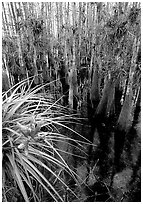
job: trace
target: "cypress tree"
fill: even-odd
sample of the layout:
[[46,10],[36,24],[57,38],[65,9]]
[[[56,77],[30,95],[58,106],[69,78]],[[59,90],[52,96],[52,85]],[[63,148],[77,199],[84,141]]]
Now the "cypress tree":
[[138,122],[139,116],[141,109],[141,103],[140,105],[141,101],[141,87],[139,90],[138,99],[137,97],[136,107],[134,112],[134,116],[133,125],[134,127]]
[[2,74],[2,91],[8,91],[8,90],[10,87],[8,75],[7,76],[6,69],[5,71],[3,67]]
[[93,77],[92,78],[92,82],[90,94],[90,98],[93,110],[94,111],[95,111],[97,107],[100,100],[100,96],[99,85],[99,76],[98,69],[98,65],[96,62],[94,69]]
[[109,154],[109,140],[111,136],[112,128],[112,124],[114,116],[115,104],[115,100],[114,102],[115,96],[115,87],[114,83],[111,78],[105,86],[105,88],[103,92],[103,96],[97,108],[96,115],[95,114],[96,120],[97,130],[98,130],[100,142],[99,148],[100,150],[99,160],[100,168],[100,172],[101,176],[106,176],[107,172],[108,172]]
[[63,101],[63,105],[66,106],[68,105],[68,97],[69,85],[67,79],[67,72],[64,61],[62,60],[61,59],[59,72],[60,78],[60,79],[62,86],[63,96],[64,94]]
[[95,118],[95,125],[100,127],[102,123],[103,127],[104,126],[109,123],[109,121],[114,114],[115,112],[115,85],[112,79],[108,80],[103,91],[103,95],[99,103],[94,116]]
[[100,174],[104,177],[107,172],[107,168],[109,160],[108,161],[109,147],[109,140],[112,130],[112,121],[114,116],[115,110],[115,84],[112,79],[109,79],[105,85],[105,87],[104,85],[103,95],[98,105],[92,122],[92,126],[94,127],[92,130],[92,136],[94,141],[94,137],[98,135],[94,133],[97,132],[98,132],[99,138],[99,145],[96,152],[94,152],[90,151],[90,159],[93,163],[96,161],[94,161],[97,157],[99,158]]
[[131,127],[132,123],[131,117],[132,118],[131,114],[132,108],[132,97],[133,93],[131,87],[129,91],[126,95],[125,100],[120,113],[115,130],[114,141],[115,139],[114,149],[115,153],[114,158],[115,171],[120,171],[122,163],[121,165],[120,161],[121,155],[123,151],[125,139],[125,137],[129,131]]
[[121,111],[122,105],[121,107],[121,103],[120,100],[121,102],[122,92],[122,88],[120,86],[120,75],[118,75],[118,76],[115,83],[115,116],[117,120]]

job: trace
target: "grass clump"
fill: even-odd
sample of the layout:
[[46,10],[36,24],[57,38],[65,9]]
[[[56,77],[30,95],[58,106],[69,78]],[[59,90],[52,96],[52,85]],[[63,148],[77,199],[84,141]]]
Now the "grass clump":
[[[64,201],[64,196],[60,194],[55,185],[57,181],[75,196],[74,192],[70,188],[59,172],[64,171],[68,173],[77,183],[76,174],[68,165],[64,159],[62,149],[56,145],[56,141],[62,141],[69,144],[74,139],[71,139],[59,132],[60,129],[66,128],[70,129],[64,122],[69,121],[72,116],[67,114],[66,109],[52,99],[51,93],[46,95],[38,93],[44,87],[26,88],[27,81],[22,81],[3,94],[2,111],[2,132],[3,136],[2,143],[2,161],[3,201],[7,202],[10,201],[24,201],[28,202],[32,201],[37,202],[43,201],[42,199],[46,193],[48,201]],[[75,142],[79,144],[79,141],[74,140]]]

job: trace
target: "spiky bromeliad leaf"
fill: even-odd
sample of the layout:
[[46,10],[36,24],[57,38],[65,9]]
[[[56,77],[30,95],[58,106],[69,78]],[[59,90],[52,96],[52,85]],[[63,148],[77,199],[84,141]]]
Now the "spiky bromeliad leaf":
[[[52,101],[51,97],[46,97],[41,94],[37,93],[42,87],[38,87],[33,89],[25,89],[25,85],[26,81],[20,83],[11,90],[11,95],[7,97],[3,97],[3,113],[2,117],[3,121],[3,165],[6,161],[11,170],[11,174],[14,181],[20,190],[23,197],[26,202],[30,202],[31,198],[27,189],[31,191],[34,201],[40,201],[40,198],[32,184],[33,179],[39,185],[56,201],[63,201],[63,199],[52,183],[46,178],[41,169],[45,169],[47,173],[55,178],[55,181],[58,181],[75,196],[76,196],[74,192],[70,189],[62,178],[61,178],[59,173],[57,174],[55,170],[55,167],[65,171],[75,179],[76,183],[78,183],[76,173],[69,167],[64,159],[61,155],[59,148],[54,147],[54,143],[60,139],[63,143],[66,139],[67,144],[68,142],[73,140],[59,133],[59,126],[61,130],[66,128],[76,134],[76,132],[63,123],[69,122],[70,118],[74,119],[74,117],[69,115],[65,112],[65,108],[56,102]],[[79,141],[74,140],[74,142],[78,144],[81,148],[82,146]],[[41,132],[41,127],[45,128],[46,132]],[[88,142],[85,138],[85,143],[89,143]],[[50,164],[48,167],[45,162]],[[17,90],[21,90],[20,94]],[[51,167],[53,164],[54,170]]]
[[17,166],[17,163],[16,165],[15,161],[11,155],[7,154],[7,156],[9,159],[9,161],[11,164],[14,175],[14,179],[17,181],[18,187],[19,187],[24,198],[26,202],[29,202],[28,196],[22,180],[19,169]]

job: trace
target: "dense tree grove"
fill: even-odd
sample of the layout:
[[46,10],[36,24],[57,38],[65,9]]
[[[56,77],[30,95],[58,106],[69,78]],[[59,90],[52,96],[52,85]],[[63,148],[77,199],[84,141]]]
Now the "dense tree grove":
[[[45,121],[44,117],[54,118],[54,125],[57,129],[58,113],[61,120],[61,128],[62,134],[56,133],[61,139],[65,135],[62,141],[55,139],[53,149],[56,153],[52,157],[60,165],[58,173],[55,166],[45,163],[44,151],[51,156],[53,151],[46,152],[46,143],[41,143],[43,148],[39,154],[43,155],[41,159],[42,165],[38,161],[38,152],[35,158],[34,165],[38,166],[35,174],[41,188],[41,192],[37,190],[37,182],[33,179],[32,184],[27,172],[34,173],[34,167],[30,162],[30,167],[25,166],[21,181],[15,168],[15,173],[10,173],[10,177],[16,178],[9,181],[9,186],[6,181],[8,168],[10,164],[4,165],[11,156],[7,156],[8,152],[5,147],[9,142],[10,146],[13,140],[3,140],[3,167],[4,171],[3,182],[3,201],[11,201],[11,189],[16,187],[17,191],[13,197],[13,201],[20,201],[21,191],[24,201],[65,201],[69,202],[76,201],[99,201],[106,202],[125,201],[141,201],[141,86],[141,6],[139,2],[118,2],[112,3],[104,2],[34,2],[2,2],[2,69],[3,115],[7,107],[7,115],[3,116],[3,134],[5,139],[8,129],[16,123],[22,135],[32,134],[32,129],[23,130],[17,115],[14,115],[15,108],[11,109],[16,100],[18,95],[22,101],[24,94],[24,89],[18,87],[20,83],[24,81],[28,96],[35,93],[35,87],[43,87],[37,89],[43,102],[39,102],[37,97],[33,103],[34,95],[28,100],[32,102],[31,108],[40,122],[40,110],[44,121],[39,126],[35,126],[34,134],[38,134],[39,130],[52,132],[52,122]],[[68,124],[67,113],[72,116],[72,121],[65,130],[62,121],[66,118]],[[26,98],[21,107],[21,111],[30,104]],[[24,144],[25,152],[28,156],[28,147],[29,141]],[[26,194],[24,184],[31,190],[32,194]],[[79,145],[86,151],[84,157],[81,149],[75,147]],[[12,115],[12,122],[8,122],[10,109]],[[50,104],[46,113],[46,99]],[[48,169],[49,173],[46,178],[42,177]],[[18,156],[28,163],[27,157]],[[26,114],[31,113],[29,109],[24,109]],[[15,100],[10,107],[9,103],[11,99]],[[17,128],[9,134],[16,134]],[[20,155],[17,150],[12,155]],[[55,107],[56,100],[60,104]],[[48,142],[49,148],[53,143]],[[53,181],[53,188],[49,183]],[[35,151],[40,151],[38,146]],[[30,94],[28,89],[33,90]],[[17,182],[12,185],[13,180]],[[29,157],[29,161],[34,157]],[[23,112],[20,112],[22,118]],[[72,133],[68,132],[72,129]]]

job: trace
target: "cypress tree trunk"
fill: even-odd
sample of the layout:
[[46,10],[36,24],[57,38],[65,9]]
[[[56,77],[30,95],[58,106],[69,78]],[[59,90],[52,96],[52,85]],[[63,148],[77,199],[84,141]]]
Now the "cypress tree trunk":
[[97,108],[95,116],[96,120],[97,132],[98,130],[100,143],[99,148],[99,157],[100,173],[102,177],[105,177],[107,175],[109,166],[109,151],[110,153],[109,144],[109,140],[111,136],[112,131],[112,125],[114,121],[115,103],[114,98],[115,100],[115,85],[111,78],[105,86],[103,93],[103,96]]
[[62,84],[62,89],[64,97],[63,98],[63,105],[66,106],[68,105],[68,100],[69,94],[68,96],[69,88],[69,87],[67,79],[68,76],[67,75],[66,67],[65,66],[64,61],[61,61],[60,66],[59,72],[61,84]]
[[7,76],[6,70],[3,69],[2,72],[2,91],[4,92],[9,90],[10,86],[8,75]]
[[112,122],[114,114],[115,104],[114,105],[115,91],[115,85],[111,78],[106,84],[103,93],[103,95],[99,103],[95,113],[91,125],[92,125],[91,132],[92,141],[97,140],[97,138],[93,138],[99,136],[98,141],[99,139],[99,144],[95,151],[94,148],[91,148],[89,154],[90,154],[89,158],[94,165],[96,159],[98,158],[99,160],[100,174],[102,177],[106,176],[108,169],[107,170],[109,163],[108,165],[109,159],[108,160],[109,150],[109,140],[111,135],[112,129]]
[[141,109],[141,87],[139,90],[138,99],[137,97],[136,107],[134,112],[134,116],[133,125],[134,127],[138,122],[139,116]]
[[122,96],[122,88],[120,86],[120,76],[118,76],[118,77],[115,83],[116,83],[115,86],[115,113],[116,115],[115,116],[117,120],[121,111],[121,101],[120,103]]
[[131,186],[130,191],[131,193],[129,194],[130,200],[130,201],[135,202],[138,200],[138,202],[141,202],[141,114],[139,114],[138,121],[138,122],[135,127],[136,132],[136,136],[135,140],[139,141],[138,142],[136,154],[136,160],[134,164],[133,162],[132,169],[133,167],[133,172],[131,180],[129,184]]
[[[113,86],[112,80],[110,80],[112,79],[108,80],[103,91],[103,95],[99,103],[95,113],[95,118],[97,118],[96,122],[97,124],[97,125],[104,121],[106,117],[106,113],[108,101],[110,100],[109,94],[111,97],[111,88],[113,92],[112,86]],[[111,99],[111,101],[110,104],[112,101]]]
[[121,170],[123,166],[122,167],[123,163],[120,162],[122,152],[124,147],[125,137],[129,131],[129,130],[131,127],[132,123],[131,119],[132,119],[131,115],[132,107],[132,89],[130,89],[130,91],[126,96],[123,106],[121,110],[121,112],[118,119],[115,131],[114,141],[115,139],[114,149],[115,153],[114,158],[115,172],[117,172]]
[[99,84],[99,78],[98,69],[98,65],[96,62],[94,69],[93,77],[92,78],[92,82],[90,94],[90,98],[92,106],[93,111],[95,111],[97,107],[100,100]]
[[132,46],[133,53],[131,61],[131,66],[129,72],[128,83],[125,88],[126,88],[126,94],[124,103],[120,113],[119,118],[117,122],[115,133],[115,146],[114,148],[115,154],[114,158],[115,172],[121,170],[123,164],[121,164],[120,159],[121,159],[121,155],[123,151],[125,141],[125,137],[129,131],[132,125],[132,117],[131,113],[132,109],[132,99],[133,95],[132,90],[133,82],[133,78],[136,68],[137,53],[138,53],[140,43],[140,39],[135,38],[134,40],[133,47]]
[[[139,132],[141,127],[140,124],[140,118],[141,106],[140,101],[141,103],[141,91],[139,90],[138,96],[135,109],[134,110],[133,122],[129,132],[126,137],[125,149],[129,150],[127,152],[128,160],[132,162],[130,163],[134,163],[131,161],[133,161],[133,157],[132,153],[135,146],[136,146],[135,143],[140,142],[139,136],[140,138],[140,134]],[[135,155],[133,156],[136,156],[136,154],[134,153]],[[139,129],[138,127],[139,125]]]

